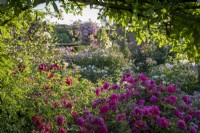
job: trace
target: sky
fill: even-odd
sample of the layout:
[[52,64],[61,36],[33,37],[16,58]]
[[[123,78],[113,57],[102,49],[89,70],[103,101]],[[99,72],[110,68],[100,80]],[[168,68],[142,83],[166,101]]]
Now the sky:
[[[81,20],[84,22],[85,21],[89,21],[89,19],[93,22],[95,22],[99,24],[101,23],[100,20],[97,20],[99,10],[97,9],[90,9],[90,8],[88,5],[84,10],[83,8],[82,15],[82,16],[79,15],[75,16],[71,14],[66,14],[64,11],[62,15],[63,17],[63,19],[62,20],[55,17],[49,16],[51,15],[46,16],[46,19],[50,21],[51,22],[61,24],[70,24],[74,21]],[[34,7],[34,10],[40,10],[45,11],[45,8],[46,4],[42,4],[38,5],[35,9]],[[54,11],[53,7],[51,7],[51,10]],[[58,6],[59,8],[59,4],[57,4]]]

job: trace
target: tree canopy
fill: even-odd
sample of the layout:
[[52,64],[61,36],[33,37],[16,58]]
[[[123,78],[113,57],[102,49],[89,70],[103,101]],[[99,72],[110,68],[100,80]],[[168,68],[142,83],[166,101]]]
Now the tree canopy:
[[[197,62],[200,60],[200,25],[199,27],[200,19],[200,3],[196,0],[133,0],[59,0],[63,7],[67,13],[77,13],[83,9],[86,5],[90,5],[91,9],[96,7],[100,8],[99,14],[99,18],[103,17],[108,16],[110,20],[118,23],[132,31],[136,34],[137,43],[140,44],[147,39],[156,40],[160,41],[160,46],[167,44],[172,44],[172,51],[177,52],[180,54],[185,54],[190,59]],[[32,9],[34,7],[42,3],[46,3],[47,6],[51,4],[54,8],[55,12],[59,13],[59,8],[54,0],[1,0],[0,3],[1,4],[0,9],[1,16],[0,17],[0,26],[6,25],[11,22],[13,18],[18,16],[21,12]]]

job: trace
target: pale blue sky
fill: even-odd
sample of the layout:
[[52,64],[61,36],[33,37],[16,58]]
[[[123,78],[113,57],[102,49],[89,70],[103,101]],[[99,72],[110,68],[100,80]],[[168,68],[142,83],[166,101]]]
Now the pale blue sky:
[[[97,9],[90,9],[90,8],[88,5],[84,10],[83,8],[82,15],[83,16],[78,15],[80,16],[75,16],[71,14],[65,14],[67,13],[63,12],[63,18],[62,20],[55,17],[50,18],[52,17],[48,15],[47,17],[46,15],[46,19],[50,21],[51,22],[62,24],[70,24],[74,21],[78,20],[82,20],[83,22],[85,21],[89,21],[90,18],[92,21],[100,24],[101,22],[98,20],[97,19],[98,14],[99,10]],[[40,5],[33,9],[45,11],[45,4],[42,4]],[[55,10],[52,8],[51,6],[51,10]],[[58,4],[57,4],[58,6],[60,5]]]

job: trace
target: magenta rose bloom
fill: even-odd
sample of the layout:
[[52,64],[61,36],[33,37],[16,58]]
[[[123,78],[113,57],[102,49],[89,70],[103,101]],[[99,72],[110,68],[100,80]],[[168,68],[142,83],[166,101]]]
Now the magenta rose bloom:
[[107,133],[108,132],[106,126],[104,125],[100,127],[99,132],[102,133]]
[[136,120],[134,124],[135,126],[141,128],[139,129],[145,130],[149,127],[148,126],[146,122],[141,120]]
[[121,120],[125,120],[126,119],[126,115],[124,114],[118,114],[116,117],[116,122],[119,122]]
[[192,120],[192,116],[188,114],[186,115],[184,120],[186,121],[184,122],[188,122]]
[[64,118],[61,116],[60,115],[57,119],[57,122],[59,126],[63,125],[64,123]]
[[150,102],[153,103],[158,102],[158,98],[154,95],[153,94],[150,98]]
[[189,129],[190,133],[198,133],[197,128],[193,126],[192,125]]
[[126,93],[126,99],[130,98],[132,93],[131,90],[127,90]]
[[77,124],[82,127],[85,125],[85,119],[83,117],[79,117],[77,120]]
[[149,111],[153,114],[151,115],[158,116],[160,115],[160,111],[158,107],[159,106],[151,106],[151,111]]
[[104,82],[103,87],[103,89],[107,90],[109,87],[109,82]]
[[148,79],[144,74],[138,74],[138,78],[139,78],[144,81]]
[[137,101],[137,104],[140,105],[144,105],[145,101],[146,100],[141,99]]
[[92,108],[94,109],[99,105],[101,101],[99,99],[95,99],[92,104]]
[[173,86],[167,86],[166,90],[170,93],[174,93],[175,87]]
[[106,104],[102,106],[101,105],[99,113],[102,114],[104,114],[108,112],[109,108],[108,104]]
[[172,105],[174,105],[176,103],[177,99],[177,97],[172,95],[173,96],[171,96],[166,99],[166,102]]
[[131,84],[135,82],[137,80],[135,78],[131,77],[130,76],[127,80],[127,82],[131,83]]
[[116,94],[112,94],[109,99],[109,104],[112,105],[116,104],[118,101],[118,95]]
[[116,84],[113,84],[111,88],[113,90],[115,90],[119,88],[120,87]]
[[126,97],[126,94],[121,93],[119,96],[119,101],[123,101]]
[[182,99],[185,103],[189,105],[190,104],[192,103],[192,99],[188,96],[183,96]]
[[90,115],[90,111],[89,110],[85,110],[84,113],[84,115],[89,116]]
[[174,113],[175,116],[181,119],[182,119],[183,115],[180,111],[179,109],[174,109],[173,113]]
[[200,110],[196,110],[195,112],[194,110],[194,115],[198,118],[200,118]]
[[59,128],[58,133],[66,133],[66,129],[62,128]]
[[186,126],[185,121],[181,120],[179,120],[177,126],[179,129],[183,131],[186,130],[187,127]]
[[159,126],[163,128],[167,128],[169,126],[170,120],[169,120],[164,117],[160,118],[159,117],[158,122]]
[[145,112],[145,110],[138,107],[134,107],[132,114],[133,118],[134,117],[140,118],[144,116]]
[[101,93],[101,88],[97,88],[96,91],[95,91],[97,96],[99,96]]

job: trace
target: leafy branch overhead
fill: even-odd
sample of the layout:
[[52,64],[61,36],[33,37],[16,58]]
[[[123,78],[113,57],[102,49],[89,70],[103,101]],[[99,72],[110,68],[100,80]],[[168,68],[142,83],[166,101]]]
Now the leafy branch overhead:
[[[91,8],[100,7],[99,18],[104,18],[102,17],[108,16],[110,20],[118,23],[132,31],[136,34],[138,44],[140,44],[147,39],[159,40],[161,46],[165,44],[172,44],[172,50],[181,54],[185,54],[191,59],[196,61],[196,62],[200,60],[200,25],[199,27],[200,19],[200,3],[196,0],[167,0],[169,1],[163,0],[58,0],[62,5],[67,13],[75,12],[82,9],[87,5],[90,5]],[[13,8],[14,16],[18,15],[22,11],[30,9],[42,3],[46,3],[47,7],[50,4],[54,6],[55,12],[59,13],[59,9],[55,0],[6,0],[0,0],[1,5],[0,8],[1,14],[6,6]],[[0,25],[8,23],[9,19],[1,21]]]

